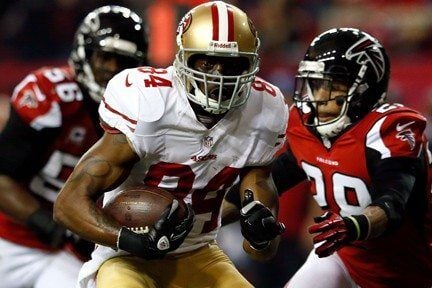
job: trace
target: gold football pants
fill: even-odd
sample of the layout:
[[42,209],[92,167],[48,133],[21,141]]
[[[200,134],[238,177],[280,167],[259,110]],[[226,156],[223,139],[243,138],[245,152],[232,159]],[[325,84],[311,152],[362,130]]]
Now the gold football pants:
[[195,251],[173,256],[168,255],[167,257],[161,260],[152,260],[148,261],[137,257],[129,256],[117,257],[110,259],[103,263],[99,270],[96,278],[97,288],[206,288],[210,287],[215,288],[234,288],[253,287],[240,273],[224,252],[215,244],[211,244]]

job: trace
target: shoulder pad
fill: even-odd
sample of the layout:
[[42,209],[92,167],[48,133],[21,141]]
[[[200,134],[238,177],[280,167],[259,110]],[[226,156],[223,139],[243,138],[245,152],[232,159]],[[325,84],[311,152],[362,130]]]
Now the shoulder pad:
[[390,157],[409,157],[416,158],[424,145],[424,139],[423,135],[426,125],[426,119],[419,113],[411,109],[403,109],[395,108],[395,110],[387,113],[387,111],[383,117],[377,119],[367,134],[366,145],[370,148],[374,149],[381,153],[381,157],[382,159]]
[[285,131],[285,128],[288,121],[288,107],[285,101],[284,96],[278,87],[262,79],[263,78],[256,77],[256,79],[252,85],[251,93],[251,97],[260,97],[259,101],[254,100],[254,104],[261,103],[263,112],[265,116],[266,127],[272,131],[276,132],[281,131]]

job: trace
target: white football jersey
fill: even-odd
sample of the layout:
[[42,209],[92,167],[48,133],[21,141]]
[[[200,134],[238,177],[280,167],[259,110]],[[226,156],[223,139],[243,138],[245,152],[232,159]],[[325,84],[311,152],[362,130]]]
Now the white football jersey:
[[267,165],[272,161],[275,153],[283,145],[288,113],[288,108],[279,89],[259,78],[253,83],[250,96],[243,106],[231,110],[210,130],[197,120],[196,116],[190,105],[186,94],[175,75],[173,67],[165,69],[157,69],[149,67],[141,67],[134,69],[128,69],[115,76],[109,83],[99,110],[101,118],[108,126],[125,134],[141,160],[136,166],[131,175],[135,181],[169,190],[177,197],[192,205],[196,215],[193,229],[179,249],[175,253],[187,252],[200,247],[215,239],[220,226],[221,203],[226,192],[237,181],[241,171],[246,167]]

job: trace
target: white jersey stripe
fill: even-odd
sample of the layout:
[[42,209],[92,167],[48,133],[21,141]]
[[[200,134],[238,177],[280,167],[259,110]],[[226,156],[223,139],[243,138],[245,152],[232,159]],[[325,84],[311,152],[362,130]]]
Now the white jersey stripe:
[[385,159],[386,158],[391,157],[391,152],[385,145],[381,137],[380,132],[381,127],[383,122],[384,122],[387,117],[383,117],[383,118],[376,122],[369,132],[368,131],[366,142],[366,146],[377,151],[381,153],[381,159]]

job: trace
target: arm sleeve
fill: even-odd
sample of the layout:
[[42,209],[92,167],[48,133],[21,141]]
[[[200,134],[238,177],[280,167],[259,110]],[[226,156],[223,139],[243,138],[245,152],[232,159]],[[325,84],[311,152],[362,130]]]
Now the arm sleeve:
[[39,170],[43,164],[42,161],[46,147],[48,148],[59,131],[59,128],[47,128],[40,130],[36,130],[30,127],[17,113],[14,108],[11,108],[10,115],[6,125],[0,135],[0,173],[11,177],[17,180],[25,179],[31,176]]
[[380,156],[370,150],[369,153],[368,162],[376,164],[370,165],[370,167],[372,182],[371,192],[372,200],[371,206],[378,206],[384,210],[388,218],[389,223],[387,231],[392,230],[400,224],[409,199],[414,188],[419,171],[418,167],[420,161],[417,159],[398,157],[399,158],[387,158],[383,160],[379,160]]
[[422,168],[425,156],[422,150],[425,144],[423,135],[426,124],[424,117],[417,113],[412,111],[408,112],[402,111],[402,112],[389,114],[376,122],[367,135],[366,146],[366,153],[368,169],[370,173],[372,184],[370,189],[372,200],[372,205],[379,206],[386,212],[388,219],[388,229],[391,230],[396,227],[401,223],[408,202],[417,186],[422,180],[425,169]]
[[272,178],[277,189],[279,195],[283,194],[284,192],[293,187],[299,183],[307,179],[305,172],[298,166],[296,161],[290,150],[280,155],[275,161],[272,168]]

